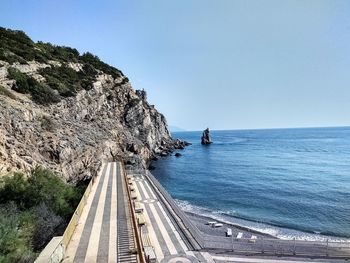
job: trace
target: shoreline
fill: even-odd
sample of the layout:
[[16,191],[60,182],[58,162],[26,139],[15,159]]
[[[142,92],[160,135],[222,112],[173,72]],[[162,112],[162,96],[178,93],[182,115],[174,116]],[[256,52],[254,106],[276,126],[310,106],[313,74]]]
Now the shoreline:
[[[241,232],[245,236],[252,235],[252,234],[256,235],[260,238],[264,237],[262,238],[280,239],[272,235],[255,230],[248,227],[243,226],[236,224],[227,222],[223,220],[217,219],[207,216],[201,215],[191,212],[184,211],[186,215],[191,221],[191,222],[195,224],[198,229],[206,234],[218,236],[222,236],[225,235],[226,231],[227,228],[231,228],[233,231],[233,233]],[[223,224],[223,226],[219,228],[213,228],[206,224],[209,221],[215,221]]]
[[[198,229],[207,234],[212,235],[222,236],[225,232],[227,227],[232,228],[232,230],[241,231],[253,234],[257,234],[261,237],[284,240],[293,240],[294,237],[296,240],[311,241],[325,241],[327,240],[337,242],[350,242],[350,238],[344,237],[325,235],[298,230],[286,228],[278,226],[270,225],[266,223],[262,223],[262,224],[272,228],[287,230],[300,234],[304,234],[304,236],[296,237],[294,235],[293,239],[292,236],[288,237],[286,235],[282,237],[278,235],[275,235],[263,232],[248,226],[241,225],[238,223],[228,221],[222,218],[218,218],[214,216],[206,215],[201,214],[187,211],[180,206],[180,208],[192,222],[196,225]],[[212,228],[204,223],[209,221],[215,221],[223,224],[222,231],[207,231]],[[253,223],[257,223],[252,221],[244,220],[245,221]],[[239,218],[234,218],[239,220]]]
[[[145,176],[148,177],[151,187],[153,186],[159,197],[160,202],[166,204],[167,208],[175,221],[180,230],[184,235],[184,237],[192,246],[207,249],[214,251],[232,251],[233,248],[236,253],[245,253],[270,254],[274,256],[291,255],[300,255],[314,257],[343,257],[348,255],[344,248],[348,249],[348,243],[342,242],[338,243],[334,242],[330,242],[330,248],[327,241],[320,241],[312,242],[297,240],[296,239],[284,240],[262,232],[240,225],[233,224],[219,218],[212,219],[213,217],[199,214],[192,210],[186,212],[181,205],[172,198],[152,174],[151,172],[147,171]],[[208,225],[208,221],[222,222],[222,226],[213,227]],[[227,238],[228,227],[231,228],[231,234]]]

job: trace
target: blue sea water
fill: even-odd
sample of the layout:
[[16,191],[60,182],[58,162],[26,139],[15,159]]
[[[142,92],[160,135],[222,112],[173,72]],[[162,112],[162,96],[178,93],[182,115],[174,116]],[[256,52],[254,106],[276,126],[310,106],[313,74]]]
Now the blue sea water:
[[185,210],[253,228],[282,238],[323,239],[330,236],[334,239],[350,238],[350,127],[335,128],[280,129],[254,130],[210,131],[214,144],[206,146],[200,144],[201,132],[182,132],[172,133],[173,137],[183,139],[193,144],[181,152],[181,157],[172,156],[163,158],[154,163],[156,169],[152,172],[161,183]]

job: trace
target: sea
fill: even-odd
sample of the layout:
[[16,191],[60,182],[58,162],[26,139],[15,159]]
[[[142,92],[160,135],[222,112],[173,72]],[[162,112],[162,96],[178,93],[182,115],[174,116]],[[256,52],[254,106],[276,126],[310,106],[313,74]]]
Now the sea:
[[209,145],[200,145],[201,131],[171,133],[173,137],[188,141],[193,144],[178,152],[183,156],[177,157],[173,155],[164,157],[153,163],[156,168],[152,173],[185,211],[260,231],[284,239],[350,241],[350,127],[338,127],[334,128],[312,128],[249,130],[210,131],[213,143]]

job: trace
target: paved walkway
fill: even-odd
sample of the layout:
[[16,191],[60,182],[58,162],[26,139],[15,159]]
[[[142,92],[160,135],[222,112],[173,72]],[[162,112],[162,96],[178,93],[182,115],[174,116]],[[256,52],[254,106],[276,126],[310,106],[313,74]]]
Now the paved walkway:
[[202,254],[199,252],[190,251],[186,245],[186,243],[181,236],[176,227],[164,205],[159,200],[153,188],[143,174],[131,174],[131,179],[136,187],[137,200],[143,209],[143,215],[146,222],[146,226],[150,240],[155,252],[156,256],[158,262],[163,263],[182,262],[186,263],[195,262],[207,262]]
[[78,224],[66,251],[64,262],[72,262],[76,263],[85,262],[137,262],[136,255],[129,252],[135,248],[134,236],[132,227],[125,183],[125,179],[121,170],[122,166],[116,162],[103,165],[99,175],[96,179]]
[[210,253],[203,251],[191,251],[182,233],[173,216],[173,212],[165,199],[158,200],[158,191],[144,175],[130,172],[128,182],[125,182],[123,167],[120,163],[114,163],[103,164],[101,170],[94,183],[78,224],[66,251],[64,262],[75,262],[79,263],[86,262],[123,262],[132,263],[137,262],[137,255],[132,253],[135,249],[135,242],[134,231],[131,219],[132,213],[129,203],[127,187],[130,187],[135,204],[143,210],[142,215],[145,221],[144,225],[140,227],[141,232],[147,236],[146,240],[154,252],[158,263],[192,263],[207,262],[211,263],[234,262],[266,262],[270,263],[279,262],[283,263],[298,262],[315,262],[311,260],[301,261],[251,258]]
[[[128,176],[130,177],[131,188],[135,187],[135,193],[137,197],[136,202],[138,202],[143,209],[143,215],[145,218],[148,234],[156,255],[157,262],[162,263],[192,263],[202,262],[215,263],[232,262],[271,263],[282,263],[321,262],[331,262],[327,260],[319,260],[295,258],[284,259],[272,258],[259,258],[239,256],[227,255],[224,253],[211,253],[203,251],[192,251],[186,246],[187,242],[186,243],[179,231],[177,231],[178,227],[176,223],[168,210],[164,200],[158,200],[157,191],[148,179],[143,174],[132,173],[131,170]],[[342,261],[333,261],[336,262],[344,262]]]
[[313,263],[340,262],[338,261],[329,260],[327,261],[321,261],[317,259],[314,260],[310,259],[305,260],[301,259],[279,259],[259,258],[251,258],[236,256],[224,256],[216,255],[218,256],[213,256],[214,262],[217,263],[309,263]]

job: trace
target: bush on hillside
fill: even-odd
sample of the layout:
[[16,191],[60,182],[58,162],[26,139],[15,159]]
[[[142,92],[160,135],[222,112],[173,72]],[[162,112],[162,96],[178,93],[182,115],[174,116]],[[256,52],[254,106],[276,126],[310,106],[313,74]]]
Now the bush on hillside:
[[50,43],[39,42],[35,43],[22,31],[6,29],[7,28],[0,27],[0,60],[8,61],[11,65],[15,62],[23,63],[34,60],[42,63],[46,63],[50,60],[54,60],[62,62],[70,62],[81,63],[102,71],[113,76],[115,78],[123,76],[123,73],[119,70],[103,62],[96,56],[88,52],[87,52],[80,56],[78,49],[62,46],[57,46]]
[[25,74],[14,68],[10,67],[8,70],[8,78],[15,80],[15,82],[12,89],[20,93],[27,94],[31,94],[33,100],[40,104],[45,104],[56,103],[60,101],[59,95],[52,89],[46,85],[42,84],[37,81],[32,77]]
[[[89,52],[80,55],[77,49],[63,46],[57,46],[50,43],[39,42],[35,43],[22,31],[12,30],[0,27],[0,60],[6,61],[11,65],[15,63],[25,64],[29,61],[35,61],[48,64],[50,60],[61,62],[62,66],[56,66],[40,69],[39,73],[46,79],[46,83],[40,83],[31,77],[12,68],[9,71],[9,77],[17,81],[13,89],[19,92],[32,95],[32,99],[39,104],[47,104],[59,102],[61,97],[67,97],[74,96],[76,92],[83,89],[87,90],[91,89],[98,73],[100,71],[110,75],[114,78],[124,77],[122,72],[114,67],[107,64],[102,61],[96,56]],[[77,72],[66,65],[71,62],[82,64],[82,70]],[[126,83],[128,79],[124,78],[122,84]]]
[[85,185],[74,187],[65,183],[50,171],[40,167],[36,167],[30,174],[27,179],[22,173],[16,173],[12,176],[5,176],[0,179],[0,262],[33,262],[37,252],[38,252],[50,241],[53,236],[62,235],[64,230],[81,198],[85,189]]
[[16,96],[8,89],[0,85],[0,95],[3,95],[13,99],[16,99]]
[[65,65],[59,66],[55,66],[41,69],[39,72],[46,80],[48,85],[53,89],[57,90],[61,96],[65,97],[74,96],[76,92],[83,89],[88,90],[92,87],[92,83],[93,83],[96,77],[97,71],[91,66],[86,64],[81,71],[76,71],[69,67]]
[[80,61],[84,63],[86,63],[94,67],[95,68],[104,72],[107,74],[109,74],[114,78],[118,78],[122,76],[123,76],[122,72],[119,70],[103,62],[96,56],[89,52],[87,52],[80,56]]
[[12,203],[5,204],[0,204],[0,262],[6,263],[19,262],[33,262],[36,257],[36,253],[34,253],[31,247],[31,242],[28,234],[32,228],[24,228],[28,226],[25,216],[22,219],[21,213],[16,206]]

